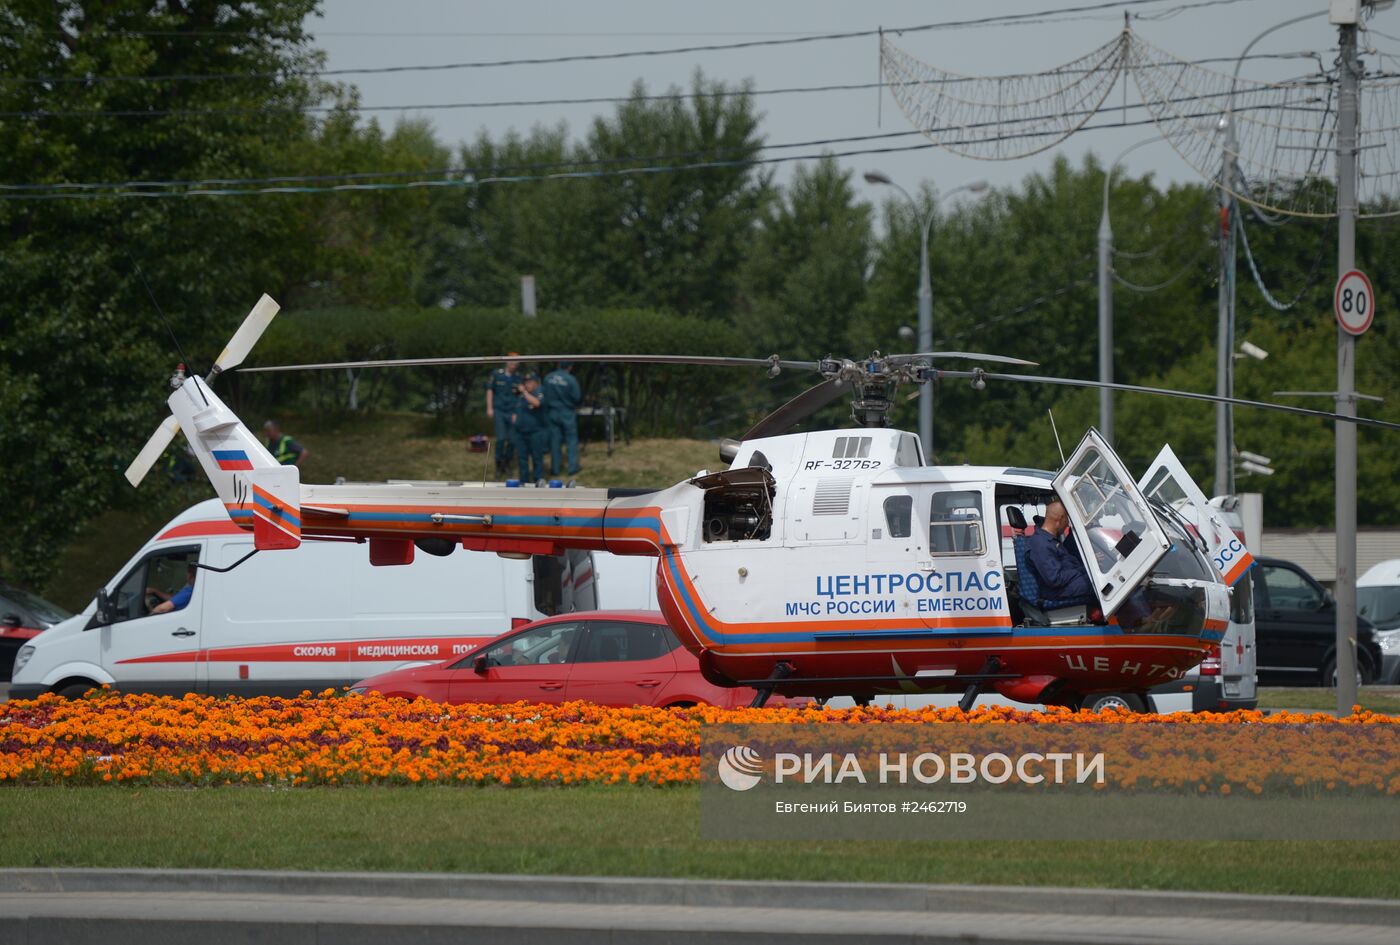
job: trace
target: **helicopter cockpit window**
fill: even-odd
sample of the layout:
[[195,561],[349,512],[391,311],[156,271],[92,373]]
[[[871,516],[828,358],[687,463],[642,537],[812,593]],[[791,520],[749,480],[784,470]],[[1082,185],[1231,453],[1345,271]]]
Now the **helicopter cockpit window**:
[[935,493],[932,499],[929,529],[929,550],[932,555],[980,555],[985,549],[982,524],[981,493],[976,491],[953,491]]
[[895,495],[885,499],[883,505],[888,531],[888,537],[893,538],[909,538],[912,533],[912,521],[913,497],[908,495]]

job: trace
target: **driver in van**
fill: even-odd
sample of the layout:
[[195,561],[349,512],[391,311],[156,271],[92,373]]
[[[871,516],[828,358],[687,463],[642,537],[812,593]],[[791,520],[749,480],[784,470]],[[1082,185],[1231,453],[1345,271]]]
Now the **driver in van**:
[[194,564],[190,564],[187,569],[187,581],[184,586],[172,593],[167,593],[153,587],[147,588],[147,593],[162,598],[162,602],[151,609],[150,614],[155,615],[183,609],[190,602],[198,569]]
[[1027,540],[1028,563],[1033,570],[1044,599],[1071,602],[1091,602],[1095,599],[1093,587],[1084,564],[1076,549],[1066,547],[1062,539],[1070,523],[1063,502],[1057,497],[1052,497],[1047,503],[1043,522]]

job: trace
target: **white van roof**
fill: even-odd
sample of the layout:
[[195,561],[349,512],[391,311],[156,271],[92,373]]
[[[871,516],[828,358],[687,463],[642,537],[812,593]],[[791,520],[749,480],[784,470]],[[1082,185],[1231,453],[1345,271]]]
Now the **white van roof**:
[[230,518],[222,502],[215,497],[192,505],[174,517],[152,536],[152,541],[159,541],[230,534],[252,534],[237,527]]
[[1369,569],[1358,581],[1358,586],[1391,586],[1400,585],[1400,558],[1380,562]]

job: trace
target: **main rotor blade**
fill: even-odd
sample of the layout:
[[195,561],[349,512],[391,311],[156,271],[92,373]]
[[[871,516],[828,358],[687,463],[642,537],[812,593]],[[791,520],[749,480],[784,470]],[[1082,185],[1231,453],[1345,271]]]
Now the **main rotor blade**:
[[451,357],[433,358],[369,360],[359,361],[252,367],[241,369],[248,373],[370,368],[500,364],[508,360],[523,363],[567,361],[601,363],[647,363],[684,365],[782,368],[796,370],[817,370],[817,362],[774,359],[673,355],[619,354],[549,354],[544,355]]
[[899,354],[886,356],[886,360],[902,363],[915,360],[958,359],[997,363],[1024,366],[1038,366],[1039,362],[1030,361],[1012,357],[960,351],[938,351],[908,354]]
[[763,418],[743,435],[742,440],[746,441],[765,437],[782,435],[794,426],[837,399],[846,391],[846,386],[838,383],[836,379],[828,379],[799,394]]
[[1026,383],[1036,383],[1085,388],[1100,388],[1126,392],[1141,393],[1261,409],[1332,420],[1339,420],[1382,429],[1400,430],[1400,423],[1357,417],[1342,416],[1331,412],[1258,401],[1224,397],[1216,395],[1159,388],[1088,380],[1029,375],[1021,375],[968,371],[939,371],[945,377],[980,378]]
[[125,472],[125,476],[133,487],[138,487],[151,468],[171,442],[179,430],[179,423],[172,414],[166,417],[137,455]]
[[214,374],[234,368],[241,363],[257,342],[280,309],[280,305],[267,294],[263,294],[232,337],[216,361],[214,367]]

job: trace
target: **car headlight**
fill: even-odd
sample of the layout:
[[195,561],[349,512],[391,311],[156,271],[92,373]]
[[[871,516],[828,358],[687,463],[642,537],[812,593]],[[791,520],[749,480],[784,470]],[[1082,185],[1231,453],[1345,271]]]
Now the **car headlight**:
[[30,660],[35,652],[35,646],[26,644],[20,647],[16,654],[13,666],[13,672],[18,673]]
[[1400,630],[1377,634],[1382,652],[1391,653],[1395,653],[1400,652]]

